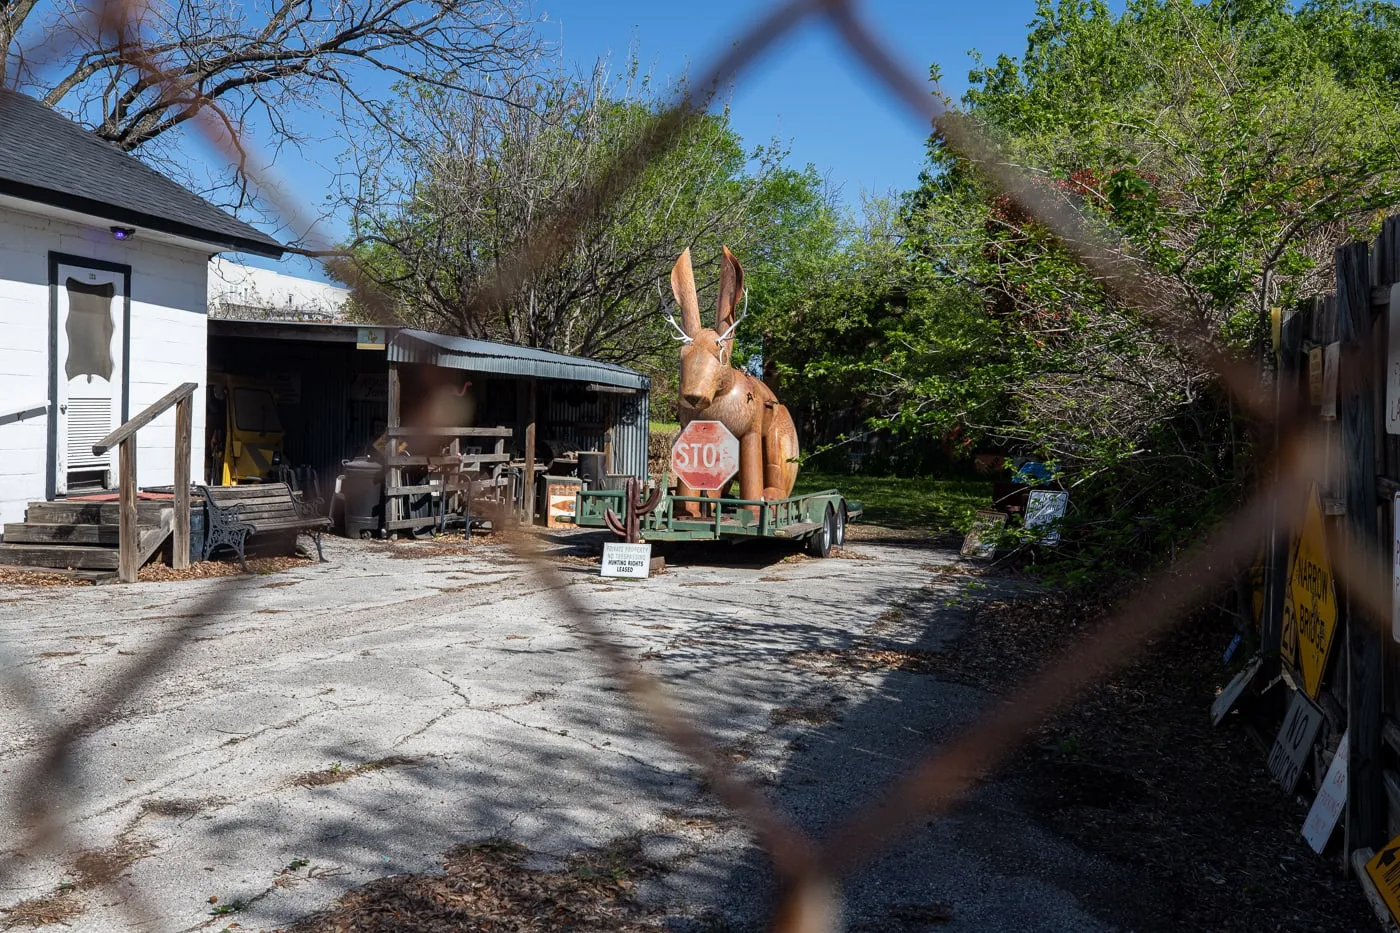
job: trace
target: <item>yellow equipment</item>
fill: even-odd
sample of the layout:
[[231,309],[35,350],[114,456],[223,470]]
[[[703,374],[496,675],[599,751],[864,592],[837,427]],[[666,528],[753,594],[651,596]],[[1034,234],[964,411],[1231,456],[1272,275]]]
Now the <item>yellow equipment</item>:
[[214,485],[232,485],[276,480],[277,469],[284,461],[284,432],[278,414],[274,392],[268,384],[258,380],[211,372],[208,390],[208,412],[206,433],[208,441],[208,482]]

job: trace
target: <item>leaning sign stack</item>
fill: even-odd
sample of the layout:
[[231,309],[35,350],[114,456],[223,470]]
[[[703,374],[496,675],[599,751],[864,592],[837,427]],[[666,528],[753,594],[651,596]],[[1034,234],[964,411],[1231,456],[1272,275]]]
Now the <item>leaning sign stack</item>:
[[[1237,703],[1280,724],[1268,764],[1283,788],[1310,796],[1314,804],[1302,832],[1307,845],[1325,855],[1334,853],[1355,875],[1386,924],[1400,919],[1400,690],[1400,554],[1400,235],[1400,217],[1390,217],[1375,244],[1351,243],[1336,249],[1336,292],[1275,314],[1277,419],[1283,429],[1326,438],[1327,463],[1302,502],[1281,493],[1256,566],[1252,609],[1260,650],[1215,704],[1218,717]],[[1391,556],[1393,578],[1388,588],[1374,586],[1375,554]],[[1387,588],[1392,592],[1392,605],[1377,604]]]

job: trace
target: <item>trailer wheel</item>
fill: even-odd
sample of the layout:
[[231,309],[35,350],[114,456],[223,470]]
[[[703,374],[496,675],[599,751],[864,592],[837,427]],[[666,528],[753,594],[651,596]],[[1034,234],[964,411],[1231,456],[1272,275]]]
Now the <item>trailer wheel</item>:
[[833,508],[828,504],[820,529],[812,533],[806,540],[806,547],[807,553],[814,557],[823,558],[829,557],[833,541],[835,520]]
[[839,547],[844,546],[847,522],[847,509],[843,499],[836,508],[834,515],[833,545]]

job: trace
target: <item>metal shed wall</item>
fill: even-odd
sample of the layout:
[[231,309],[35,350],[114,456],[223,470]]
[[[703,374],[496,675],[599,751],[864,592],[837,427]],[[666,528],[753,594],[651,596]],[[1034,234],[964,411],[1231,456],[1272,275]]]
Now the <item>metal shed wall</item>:
[[[547,442],[559,440],[580,449],[602,450],[604,446],[608,396],[600,393],[588,392],[582,386],[561,381],[543,383],[537,416],[541,426],[541,439]],[[630,474],[645,482],[648,476],[649,394],[642,390],[634,395],[613,395],[617,422],[613,434],[613,472]]]
[[537,418],[543,428],[542,440],[557,439],[583,449],[602,449],[607,396],[586,391],[584,384],[595,384],[635,390],[633,395],[614,395],[618,422],[614,430],[614,472],[631,474],[643,481],[647,480],[650,378],[639,372],[613,364],[536,349],[406,329],[395,333],[386,348],[389,362],[433,365],[498,376],[540,380]]
[[614,468],[617,473],[629,473],[644,482],[648,479],[649,399],[649,392],[641,392],[633,396],[619,398],[617,410],[618,424],[614,433]]

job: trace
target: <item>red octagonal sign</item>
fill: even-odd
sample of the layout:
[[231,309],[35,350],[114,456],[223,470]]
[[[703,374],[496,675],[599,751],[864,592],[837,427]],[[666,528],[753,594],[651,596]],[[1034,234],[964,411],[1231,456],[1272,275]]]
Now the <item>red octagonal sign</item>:
[[681,432],[673,446],[671,460],[672,469],[682,484],[698,491],[718,491],[739,471],[739,440],[719,421],[691,421]]

